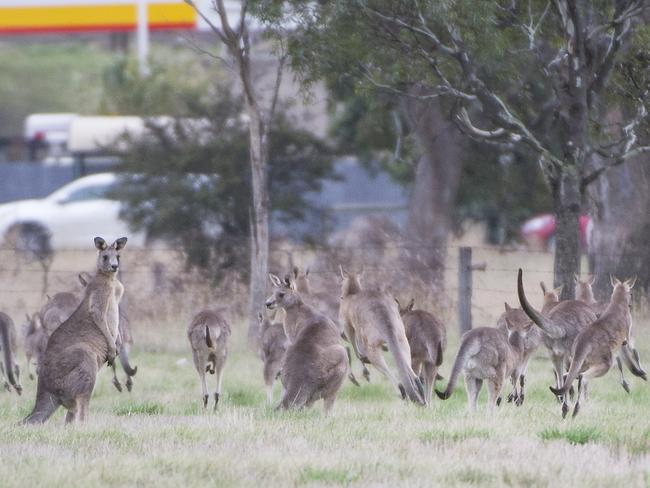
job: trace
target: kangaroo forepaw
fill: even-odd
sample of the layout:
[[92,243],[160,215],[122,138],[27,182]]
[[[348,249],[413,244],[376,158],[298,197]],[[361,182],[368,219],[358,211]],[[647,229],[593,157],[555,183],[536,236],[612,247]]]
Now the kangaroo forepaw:
[[6,380],[4,383],[4,388],[9,392],[11,392],[11,386]]
[[363,376],[368,383],[370,383],[370,371],[364,366],[362,373]]
[[407,397],[405,389],[403,385],[401,384],[398,385],[398,386],[401,396],[402,400],[406,400]]
[[507,399],[507,403],[511,403],[516,400],[518,398],[515,392],[511,392],[508,396]]
[[563,419],[567,417],[566,416],[569,410],[569,405],[565,402],[563,402],[562,407],[562,417]]
[[207,408],[208,403],[209,395],[205,395],[204,394],[203,399],[204,408]]
[[16,384],[14,387],[14,389],[19,396],[22,394],[23,389],[21,385],[20,384]]
[[350,372],[348,376],[348,378],[355,386],[360,387],[360,385],[356,378],[352,372]]
[[569,389],[569,398],[572,402],[573,401],[575,394],[575,390],[573,386],[572,385]]
[[131,376],[130,376],[127,378],[126,385],[128,392],[131,392],[132,390],[133,385],[133,381]]
[[214,404],[213,411],[216,411],[219,401],[220,395],[219,393],[215,393],[214,396]]
[[579,412],[580,408],[580,404],[581,403],[577,402],[576,403],[573,410],[572,417],[573,418],[575,418]]
[[628,381],[623,380],[621,383],[622,386],[625,391],[629,394],[630,392],[630,388],[628,383],[626,382]]
[[112,381],[112,383],[119,392],[121,393],[123,390],[122,386],[118,378],[116,377],[114,377]]

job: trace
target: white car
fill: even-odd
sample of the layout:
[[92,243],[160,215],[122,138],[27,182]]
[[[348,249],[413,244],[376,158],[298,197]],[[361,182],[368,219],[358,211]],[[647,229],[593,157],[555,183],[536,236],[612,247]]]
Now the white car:
[[53,250],[68,249],[87,249],[92,245],[94,236],[101,236],[109,240],[124,236],[128,237],[130,246],[142,247],[145,243],[145,235],[140,232],[134,232],[130,230],[127,223],[119,217],[121,203],[111,198],[110,193],[117,182],[117,176],[113,173],[101,173],[80,178],[60,188],[45,198],[16,201],[0,205],[0,241],[18,248],[34,248],[34,241],[49,235],[49,244]]

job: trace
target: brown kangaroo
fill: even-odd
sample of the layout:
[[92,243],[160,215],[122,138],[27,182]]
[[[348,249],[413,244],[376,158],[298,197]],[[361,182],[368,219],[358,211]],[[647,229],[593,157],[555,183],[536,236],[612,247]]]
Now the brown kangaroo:
[[204,310],[195,315],[187,329],[188,338],[191,346],[194,364],[201,382],[204,407],[207,407],[209,398],[205,375],[208,371],[211,375],[216,373],[217,383],[214,395],[214,410],[216,410],[220,398],[224,368],[228,354],[228,341],[231,331],[229,324],[218,311]]
[[340,343],[340,333],[333,321],[310,306],[304,303],[299,293],[294,288],[289,277],[282,281],[276,275],[270,274],[270,279],[274,287],[273,293],[266,301],[267,308],[272,309],[280,307],[286,311],[285,327],[290,324],[291,334],[287,333],[290,339],[281,373],[281,379],[284,389],[280,403],[277,408],[288,409],[293,408],[298,409],[307,408],[320,399],[323,399],[326,415],[331,411],[338,392],[348,373],[348,357],[345,349]]
[[578,378],[578,389],[577,398],[573,411],[573,417],[577,415],[580,409],[580,400],[585,387],[592,378],[597,378],[605,375],[612,366],[614,353],[630,341],[632,320],[629,308],[631,300],[631,290],[637,278],[630,279],[622,282],[616,278],[611,278],[613,289],[609,305],[600,318],[579,333],[573,344],[572,359],[568,373],[562,385],[557,388],[550,387],[555,395],[563,397],[562,410],[563,418],[568,412],[567,393],[574,380]]
[[425,403],[430,404],[434,384],[437,377],[438,369],[443,361],[443,354],[447,344],[446,329],[443,323],[432,314],[423,310],[414,309],[414,299],[412,298],[406,307],[402,307],[397,299],[398,309],[404,325],[405,331],[411,352],[411,365],[414,372],[423,379],[425,392]]
[[[629,393],[630,390],[629,385],[624,376],[623,363],[625,363],[626,367],[635,375],[647,381],[647,376],[640,364],[640,358],[638,352],[633,346],[632,337],[616,354],[616,362],[619,372],[620,382],[624,390]],[[577,274],[573,276],[577,286],[577,299],[586,303],[592,308],[599,318],[609,305],[609,302],[599,302],[595,299],[592,287],[596,277],[592,276],[586,280],[580,280]]]
[[524,349],[520,367],[520,374],[517,382],[513,383],[513,389],[507,398],[508,403],[514,401],[517,406],[523,405],[524,397],[525,377],[529,362],[533,354],[538,348],[542,342],[542,335],[539,328],[535,327],[530,319],[521,308],[513,308],[506,302],[504,312],[497,321],[497,328],[506,334],[509,332],[508,323],[510,323],[510,329],[523,330],[527,331],[523,338],[523,343]]
[[0,372],[2,372],[4,382],[4,386],[7,391],[11,391],[12,387],[17,394],[21,395],[22,391],[22,387],[19,381],[20,373],[19,367],[16,361],[16,332],[13,320],[6,314],[0,311],[0,349],[3,355],[3,361],[0,361]]
[[460,347],[454,363],[447,388],[444,392],[436,390],[437,396],[443,400],[448,399],[452,394],[459,375],[463,372],[468,396],[468,405],[471,412],[476,411],[477,401],[483,382],[487,380],[488,394],[488,407],[491,411],[496,406],[500,405],[501,399],[500,393],[508,377],[514,386],[520,380],[525,359],[525,336],[531,328],[532,324],[511,323],[506,315],[506,332],[498,328],[488,327],[480,327],[469,331],[462,335]]
[[30,317],[27,313],[26,317],[27,321],[23,326],[25,333],[24,346],[27,365],[27,369],[28,377],[33,380],[34,376],[31,370],[32,363],[34,364],[37,375],[41,359],[46,347],[49,336],[42,323],[39,313],[35,313]]
[[38,379],[36,401],[33,411],[22,422],[27,423],[44,423],[61,404],[67,409],[66,424],[76,420],[83,421],[87,418],[89,401],[95,384],[97,372],[104,363],[112,363],[117,355],[116,341],[118,336],[119,304],[125,289],[116,277],[119,269],[120,253],[127,241],[126,237],[119,238],[110,246],[99,236],[94,239],[98,253],[96,274],[84,291],[84,298],[72,315],[52,333],[43,356],[43,363]]
[[556,386],[561,385],[566,370],[570,362],[573,342],[578,334],[596,320],[596,315],[588,305],[580,301],[574,300],[563,301],[554,305],[548,303],[545,294],[545,305],[551,309],[546,313],[541,313],[534,309],[525,296],[523,285],[523,272],[519,268],[518,275],[518,297],[523,310],[542,331],[542,339],[550,354],[554,369]]
[[288,340],[284,331],[283,323],[272,321],[261,312],[257,315],[260,323],[261,336],[260,339],[260,354],[264,367],[263,371],[264,379],[267,390],[267,401],[269,405],[273,403],[273,386],[275,381],[279,376],[283,366],[286,352],[288,345]]
[[[408,396],[410,400],[421,405],[425,405],[425,397],[423,385],[411,367],[411,352],[397,304],[391,295],[381,290],[363,290],[360,283],[360,274],[350,273],[340,267],[342,279],[342,294],[339,318],[358,358],[363,362],[368,362],[387,377],[404,398]],[[382,350],[382,345],[386,345],[393,356],[398,370],[399,382],[387,366]]]

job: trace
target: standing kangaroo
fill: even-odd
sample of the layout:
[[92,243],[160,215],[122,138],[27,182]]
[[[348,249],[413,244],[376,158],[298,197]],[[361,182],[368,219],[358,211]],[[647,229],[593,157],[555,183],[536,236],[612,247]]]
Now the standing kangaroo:
[[425,397],[424,399],[427,404],[431,403],[432,392],[439,368],[443,361],[443,354],[447,344],[446,329],[443,323],[430,313],[423,310],[414,309],[414,299],[410,300],[406,307],[402,307],[396,298],[400,315],[404,324],[405,331],[411,352],[411,366],[415,373],[424,380]]
[[16,333],[13,321],[7,314],[0,312],[0,351],[2,351],[3,359],[0,363],[0,372],[2,372],[4,382],[4,386],[7,391],[11,391],[12,387],[17,394],[21,396],[22,390],[19,380],[20,372],[19,367],[16,361]]
[[[396,303],[391,295],[384,291],[376,290],[362,290],[360,282],[360,274],[350,273],[340,267],[342,279],[342,292],[339,318],[358,358],[363,362],[368,362],[388,378],[404,399],[407,395],[411,401],[424,405],[425,401],[424,387],[411,367],[411,351],[402,320]],[[385,343],[394,358],[398,370],[399,382],[388,367],[383,356],[382,347]]]
[[23,326],[24,330],[24,345],[27,367],[27,371],[29,379],[35,379],[31,369],[32,364],[35,364],[36,373],[38,374],[39,366],[46,347],[49,336],[42,323],[39,313],[35,313],[30,317],[27,313],[26,317],[27,321]]
[[[623,362],[634,375],[647,380],[647,376],[640,364],[640,358],[638,352],[633,346],[632,337],[616,354],[616,362],[620,378],[620,382],[625,391],[629,393],[629,385],[624,377]],[[609,306],[609,302],[599,302],[595,299],[592,286],[595,281],[595,276],[583,281],[577,275],[573,275],[577,286],[577,299],[586,303],[592,308],[599,318]]]
[[507,335],[509,330],[508,323],[511,329],[527,331],[523,338],[523,354],[520,367],[520,374],[517,382],[513,383],[513,389],[507,398],[508,402],[514,401],[517,406],[523,404],[524,398],[524,392],[525,378],[529,362],[533,354],[538,348],[542,341],[542,335],[539,328],[535,327],[530,319],[521,308],[513,308],[506,302],[504,312],[497,321],[497,328]]
[[192,352],[194,364],[201,382],[204,407],[207,407],[209,397],[205,373],[216,374],[217,383],[214,395],[214,410],[216,410],[220,398],[224,368],[228,354],[228,339],[231,333],[230,326],[218,311],[204,310],[196,315],[190,323],[187,329],[187,333]]
[[[578,334],[596,320],[596,315],[588,305],[580,301],[574,300],[567,300],[550,306],[548,313],[541,313],[534,309],[525,296],[523,285],[523,271],[518,269],[518,295],[520,303],[524,311],[541,330],[543,341],[550,354],[554,369],[556,386],[560,386],[566,370],[571,358],[573,342]],[[544,303],[548,306],[546,297]]]
[[575,379],[578,378],[578,391],[577,398],[573,411],[574,417],[579,413],[581,396],[589,380],[603,376],[608,372],[613,363],[614,353],[630,341],[632,320],[629,308],[631,299],[631,290],[634,285],[636,278],[622,282],[615,278],[611,278],[613,292],[608,306],[599,319],[578,334],[573,345],[572,359],[568,373],[562,385],[557,388],[551,387],[551,391],[559,397],[563,397],[562,410],[562,416],[565,417],[569,409],[566,398],[566,394]]
[[67,409],[66,424],[76,420],[83,421],[87,418],[89,401],[95,384],[97,372],[104,363],[112,363],[117,355],[116,341],[118,336],[119,304],[124,292],[124,287],[117,278],[120,260],[120,253],[127,241],[126,237],[119,238],[110,246],[99,236],[94,239],[98,253],[96,274],[84,290],[84,298],[72,315],[51,334],[43,358],[42,369],[38,378],[36,401],[33,411],[22,422],[27,423],[44,423],[61,404]]
[[525,337],[532,324],[511,323],[506,315],[506,332],[497,328],[489,327],[481,327],[468,331],[462,336],[459,350],[454,363],[447,388],[444,392],[436,390],[437,396],[443,400],[448,399],[452,394],[459,375],[463,372],[468,396],[468,405],[471,412],[476,411],[477,401],[483,382],[487,380],[488,394],[488,408],[491,410],[501,402],[501,391],[508,377],[514,386],[521,379],[525,353]]
[[273,403],[273,386],[275,381],[279,376],[283,366],[286,352],[288,345],[288,340],[284,331],[284,327],[282,323],[272,321],[262,313],[258,313],[258,317],[260,324],[261,335],[260,340],[260,355],[264,366],[263,371],[264,379],[267,390],[267,401],[269,405]]
[[278,408],[287,409],[293,408],[298,409],[307,408],[320,399],[323,399],[326,415],[331,411],[338,392],[348,373],[348,357],[345,349],[340,343],[340,333],[333,321],[310,306],[304,303],[300,295],[293,286],[289,277],[282,281],[273,273],[269,277],[274,287],[273,294],[265,301],[268,309],[283,308],[286,314],[285,327],[289,324],[291,332],[285,329],[290,340],[281,374],[284,391]]

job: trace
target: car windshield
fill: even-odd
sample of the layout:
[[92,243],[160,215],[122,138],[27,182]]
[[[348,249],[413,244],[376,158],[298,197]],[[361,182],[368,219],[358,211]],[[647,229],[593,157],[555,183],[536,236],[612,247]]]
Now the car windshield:
[[59,201],[61,203],[68,203],[89,200],[109,198],[111,189],[113,188],[113,185],[107,184],[102,185],[96,185],[84,187],[74,190],[62,197]]

